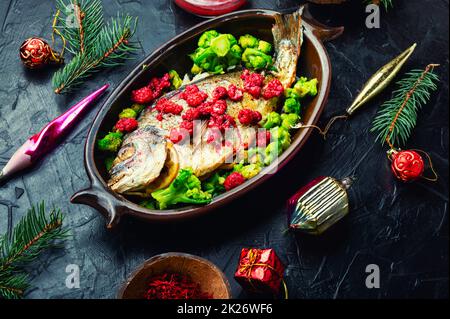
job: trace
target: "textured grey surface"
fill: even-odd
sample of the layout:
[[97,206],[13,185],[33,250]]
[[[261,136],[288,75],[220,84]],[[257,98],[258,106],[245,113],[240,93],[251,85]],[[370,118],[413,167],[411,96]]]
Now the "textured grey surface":
[[[29,291],[27,298],[112,298],[129,273],[144,260],[156,254],[171,251],[187,252],[202,256],[217,264],[229,278],[235,298],[247,297],[232,278],[241,247],[273,247],[287,266],[286,279],[291,298],[404,298],[413,297],[436,298],[448,297],[448,5],[448,0],[396,0],[394,9],[382,14],[381,29],[371,31],[364,26],[365,13],[362,5],[354,4],[338,7],[314,7],[312,11],[323,22],[333,25],[346,25],[346,32],[342,37],[326,45],[332,61],[334,74],[329,102],[320,123],[347,107],[363,83],[373,71],[414,42],[420,44],[405,68],[421,68],[430,63],[441,63],[438,71],[442,80],[438,91],[420,114],[418,124],[408,146],[428,150],[441,177],[437,183],[421,182],[406,185],[395,182],[389,170],[384,148],[374,142],[374,136],[367,131],[378,105],[389,96],[392,87],[348,122],[336,125],[325,143],[316,134],[293,161],[266,184],[232,204],[204,218],[181,224],[159,225],[143,224],[135,220],[125,219],[119,228],[111,232],[105,229],[103,219],[94,209],[69,204],[69,196],[88,184],[83,165],[83,148],[88,129],[96,113],[94,108],[60,146],[36,168],[0,187],[0,232],[6,232],[8,207],[12,207],[13,222],[17,222],[31,204],[44,200],[61,208],[66,213],[66,225],[72,234],[64,249],[47,254],[31,270],[34,288]],[[102,72],[73,95],[55,96],[52,92],[50,81],[53,70],[30,72],[23,69],[18,58],[18,48],[24,39],[33,35],[50,38],[53,1],[7,0],[0,2],[0,163],[4,163],[18,146],[52,119],[101,84],[106,83],[116,86],[132,68],[134,61],[112,71]],[[283,205],[286,199],[298,188],[319,175],[342,177],[354,173],[359,177],[350,193],[352,210],[348,217],[323,237],[313,238],[283,233],[286,227]],[[139,16],[140,22],[136,38],[140,42],[139,60],[166,40],[202,20],[183,12],[168,1],[105,1],[106,16],[111,16],[120,11]],[[365,286],[365,266],[373,262],[381,267],[381,288],[369,290]],[[76,263],[81,269],[81,288],[71,290],[65,287],[65,266]],[[294,10],[299,1],[250,1],[252,7]]]

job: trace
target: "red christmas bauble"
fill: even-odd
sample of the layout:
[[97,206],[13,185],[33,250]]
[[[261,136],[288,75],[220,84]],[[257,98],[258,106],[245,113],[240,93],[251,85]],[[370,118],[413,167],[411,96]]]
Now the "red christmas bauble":
[[414,151],[410,150],[404,151],[396,151],[391,154],[392,163],[391,168],[395,176],[399,179],[405,182],[413,181],[421,177],[424,171],[424,162],[420,154]]
[[59,54],[53,51],[46,41],[40,38],[33,37],[24,41],[20,48],[20,56],[21,60],[26,67],[32,69],[40,68],[50,63],[55,63],[59,64],[62,63],[62,59]]

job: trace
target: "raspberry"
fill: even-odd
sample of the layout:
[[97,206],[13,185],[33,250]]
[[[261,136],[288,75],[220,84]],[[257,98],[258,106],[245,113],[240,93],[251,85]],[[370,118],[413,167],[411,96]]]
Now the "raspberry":
[[185,112],[186,113],[182,115],[182,119],[188,121],[192,121],[199,118],[201,114],[199,108],[190,108]]
[[230,100],[234,101],[238,101],[242,100],[243,96],[243,91],[235,86],[236,85],[231,84],[228,88],[228,90],[227,92],[230,99]]
[[247,92],[255,98],[259,98],[261,94],[261,87],[255,86],[248,86],[246,89]]
[[227,114],[225,114],[224,116],[223,114],[224,120],[224,121],[222,125],[222,129],[227,128],[235,127],[236,125],[236,123],[233,117]]
[[147,86],[136,90],[132,91],[132,96],[131,98],[133,102],[140,104],[146,104],[152,101],[153,99],[154,94],[151,88]]
[[197,85],[193,84],[194,85],[187,85],[184,92],[181,94],[193,94],[199,92],[199,89]]
[[128,132],[134,131],[138,126],[138,121],[132,118],[121,118],[123,119],[119,119],[115,126],[116,130],[117,130],[123,133]]
[[159,121],[162,121],[163,119],[163,113],[159,113],[156,115],[156,119]]
[[184,130],[180,129],[175,129],[175,128],[170,131],[170,135],[169,138],[171,142],[175,144],[180,142],[181,141],[186,137],[186,133]]
[[212,115],[208,123],[208,127],[211,128],[217,128],[221,130],[222,132],[226,129],[228,128],[235,127],[236,125],[234,118],[227,114],[222,115],[218,115],[212,114]]
[[196,107],[202,104],[207,98],[208,97],[206,93],[202,91],[200,91],[196,85],[189,85],[184,89],[186,90],[181,93],[181,98],[185,100],[189,106],[194,107]]
[[241,174],[237,172],[233,172],[225,179],[224,184],[226,191],[228,191],[244,183],[245,181],[245,179],[242,174]]
[[225,100],[218,100],[212,105],[211,109],[211,113],[218,114],[216,115],[221,115],[225,113],[227,109],[227,104]]
[[264,147],[268,145],[269,145],[271,136],[269,129],[265,131],[258,131],[257,136],[257,146],[260,147]]
[[159,78],[152,78],[150,82],[149,86],[153,91],[153,98],[155,99],[161,96],[163,90],[171,86],[169,73],[165,73],[163,77]]
[[269,99],[275,97],[279,97],[284,91],[283,85],[281,83],[278,79],[272,79],[264,88],[262,94],[264,99],[268,100]]
[[214,129],[208,130],[208,134],[206,142],[209,144],[210,144],[216,141],[219,142],[222,136],[220,130],[219,130],[215,128]]
[[172,101],[165,98],[161,98],[157,103],[155,107],[156,111],[157,110],[161,113],[170,113],[175,115],[179,115],[183,110],[183,108],[181,105],[177,104]]
[[184,129],[189,132],[190,135],[194,134],[193,133],[193,126],[194,126],[192,121],[184,121],[180,123],[180,128],[183,129]]
[[250,94],[255,98],[259,98],[260,96],[264,80],[264,78],[261,74],[255,73],[251,73],[247,70],[244,70],[244,71],[241,76],[241,80],[242,78],[244,82],[244,90]]
[[210,116],[212,112],[212,104],[214,104],[210,101],[207,101],[203,103],[197,108],[199,112],[200,116],[207,117],[205,116]]
[[246,125],[256,125],[262,118],[261,114],[257,111],[254,111],[250,109],[243,109],[239,111],[238,118],[241,124]]
[[219,86],[215,88],[212,95],[215,100],[223,99],[227,97],[227,92],[226,88],[222,86]]
[[259,123],[262,119],[262,116],[260,112],[258,111],[254,111],[253,114],[253,120],[255,123],[255,124]]
[[212,115],[210,119],[209,118],[208,127],[211,128],[218,128],[220,129],[223,123],[224,119],[225,118],[221,115]]

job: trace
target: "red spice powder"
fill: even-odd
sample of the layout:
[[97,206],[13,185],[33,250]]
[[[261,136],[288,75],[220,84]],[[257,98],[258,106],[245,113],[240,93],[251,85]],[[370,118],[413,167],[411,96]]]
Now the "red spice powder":
[[148,289],[144,295],[145,300],[146,299],[213,299],[212,295],[201,291],[199,284],[194,283],[188,276],[176,273],[164,273],[164,274],[151,277],[148,284]]

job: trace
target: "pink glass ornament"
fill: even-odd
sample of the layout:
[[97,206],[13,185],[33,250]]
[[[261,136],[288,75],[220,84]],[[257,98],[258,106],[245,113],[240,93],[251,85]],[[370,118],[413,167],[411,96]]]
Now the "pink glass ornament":
[[81,117],[84,110],[88,108],[96,99],[102,95],[109,86],[108,83],[88,96],[61,115],[49,123],[38,133],[29,138],[13,155],[5,166],[0,172],[0,181],[4,180],[15,173],[31,166],[40,158],[43,156],[58,144],[63,136],[69,132],[72,127],[76,124]]

